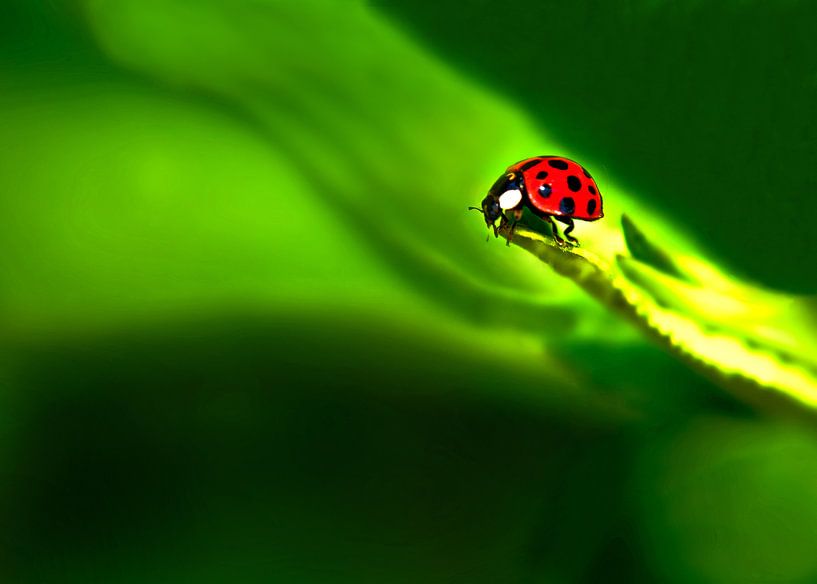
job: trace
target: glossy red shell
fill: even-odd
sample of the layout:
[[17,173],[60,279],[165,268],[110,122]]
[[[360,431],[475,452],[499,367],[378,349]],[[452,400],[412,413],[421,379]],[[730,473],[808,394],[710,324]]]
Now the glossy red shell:
[[523,160],[508,167],[507,172],[516,172],[522,175],[528,200],[532,210],[540,214],[569,217],[591,221],[603,218],[602,199],[601,194],[595,181],[581,165],[567,158],[556,156],[541,156]]

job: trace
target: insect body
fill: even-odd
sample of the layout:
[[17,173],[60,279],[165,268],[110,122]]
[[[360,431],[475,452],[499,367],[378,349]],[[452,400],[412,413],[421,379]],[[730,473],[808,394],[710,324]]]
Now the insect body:
[[[494,234],[498,237],[498,229],[510,223],[512,238],[514,225],[521,219],[525,207],[550,225],[556,243],[561,246],[566,244],[560,236],[553,218],[565,224],[564,236],[572,245],[578,245],[578,240],[569,234],[574,228],[573,219],[594,221],[603,217],[602,198],[596,183],[590,174],[581,165],[564,157],[552,156],[541,156],[523,160],[508,167],[490,189],[479,210],[483,212],[486,224],[494,230]],[[499,227],[495,226],[497,219],[501,219]]]

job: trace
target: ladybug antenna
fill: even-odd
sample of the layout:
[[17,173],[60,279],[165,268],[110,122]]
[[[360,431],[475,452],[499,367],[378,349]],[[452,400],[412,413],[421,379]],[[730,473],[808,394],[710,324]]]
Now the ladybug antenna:
[[467,210],[476,210],[484,214],[484,211],[480,208],[471,206],[467,208],[469,209]]

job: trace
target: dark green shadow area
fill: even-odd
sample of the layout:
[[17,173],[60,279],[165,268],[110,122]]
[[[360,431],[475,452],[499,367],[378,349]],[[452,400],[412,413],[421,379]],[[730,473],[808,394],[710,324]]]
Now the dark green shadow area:
[[739,273],[775,287],[795,291],[817,291],[817,272],[803,260],[817,256],[817,232],[812,225],[817,212],[817,115],[817,52],[812,41],[817,5],[805,2],[659,2],[644,0],[628,3],[532,1],[515,0],[503,3],[474,0],[421,3],[375,0],[374,4],[468,74],[523,106],[543,129],[570,148],[594,160],[593,172],[603,190],[605,177],[613,178],[652,206],[676,218]]
[[86,69],[90,68],[109,70],[110,68],[100,56],[94,41],[89,37],[83,23],[82,9],[72,0],[55,2],[16,0],[6,0],[3,4],[3,15],[0,19],[0,68],[28,69],[32,67],[50,67],[57,66],[64,69],[79,65]]
[[696,415],[703,411],[731,416],[737,419],[756,419],[757,413],[748,405],[738,401],[731,395],[713,385],[701,375],[681,365],[676,358],[649,344],[612,346],[608,343],[580,340],[562,344],[552,349],[561,362],[571,363],[576,370],[576,375],[592,386],[600,388],[609,399],[618,400],[639,412],[646,413],[653,424],[661,425]]
[[[318,320],[300,315],[167,325],[162,333],[149,329],[93,338],[77,337],[4,352],[15,373],[3,399],[5,427],[0,498],[0,577],[13,582],[235,581],[340,582],[450,582],[467,573],[469,582],[523,581],[545,577],[582,581],[600,556],[607,556],[631,513],[620,506],[631,462],[633,423],[603,405],[580,399],[524,373],[510,381],[480,356],[443,355],[433,335],[411,334],[398,325],[362,323],[350,317]],[[550,399],[519,398],[519,385],[533,385]],[[616,558],[623,575],[638,568],[627,554]]]

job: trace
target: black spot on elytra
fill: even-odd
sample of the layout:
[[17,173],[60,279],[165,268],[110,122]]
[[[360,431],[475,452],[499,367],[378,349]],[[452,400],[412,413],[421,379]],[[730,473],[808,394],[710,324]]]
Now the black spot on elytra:
[[581,182],[579,178],[573,175],[569,175],[567,179],[568,188],[573,192],[578,192],[581,188]]
[[549,166],[561,170],[565,170],[568,168],[568,164],[566,161],[559,159],[551,159],[547,161]]
[[581,167],[584,174],[587,178],[592,178],[591,174],[583,167]]
[[527,171],[541,163],[543,161],[540,159],[534,159],[527,162],[519,168],[522,172]]
[[592,195],[596,195],[598,193],[593,185],[588,185],[588,190]]
[[545,171],[541,171],[537,173],[536,178],[539,180],[543,180],[547,177],[549,173]]
[[561,199],[559,206],[561,213],[568,215],[572,215],[575,210],[575,200],[571,197],[565,197]]
[[539,186],[538,192],[541,197],[546,198],[550,196],[552,192],[552,188],[550,185],[544,184]]
[[587,204],[587,214],[591,216],[593,215],[596,209],[597,203],[598,202],[594,199],[590,199]]

